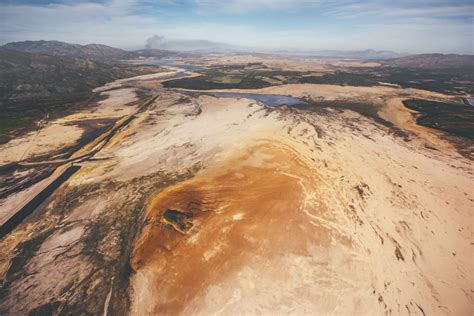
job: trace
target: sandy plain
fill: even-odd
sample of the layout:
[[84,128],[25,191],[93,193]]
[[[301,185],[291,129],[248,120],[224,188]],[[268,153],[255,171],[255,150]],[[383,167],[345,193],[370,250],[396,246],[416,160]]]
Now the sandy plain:
[[[410,112],[399,105],[404,98],[420,97],[449,100],[449,96],[424,91],[386,87],[363,88],[359,87],[302,84],[281,86],[242,92],[283,94],[312,100],[363,101],[378,107],[379,114],[410,135],[410,141],[370,118],[348,109],[289,107],[271,107],[247,98],[219,98],[207,95],[190,95],[153,86],[159,97],[115,136],[93,159],[81,162],[81,168],[36,213],[0,242],[0,250],[5,254],[0,265],[3,295],[0,299],[0,310],[21,312],[59,310],[63,312],[111,313],[141,315],[164,314],[200,315],[219,314],[401,314],[420,315],[439,314],[468,315],[473,309],[472,221],[474,172],[472,161],[459,154],[438,132],[416,125]],[[128,111],[130,98],[113,104],[114,95],[134,96],[127,81],[121,81],[102,88],[109,96],[107,103],[121,115]],[[150,87],[149,77],[133,79],[134,84]],[[78,114],[84,116],[102,112],[99,105],[95,112]]]

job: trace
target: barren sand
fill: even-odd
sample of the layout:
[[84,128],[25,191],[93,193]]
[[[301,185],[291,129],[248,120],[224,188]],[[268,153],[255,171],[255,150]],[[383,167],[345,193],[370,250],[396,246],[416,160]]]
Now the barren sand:
[[103,92],[102,94],[107,97],[104,101],[99,101],[97,105],[89,109],[60,118],[53,121],[42,124],[37,130],[20,137],[14,139],[5,144],[0,145],[0,165],[21,161],[37,156],[53,153],[57,151],[74,145],[83,134],[83,129],[79,126],[82,120],[116,119],[132,113],[138,107],[129,105],[137,100],[134,88],[124,88]]
[[[261,103],[243,98],[219,98],[203,95],[185,95],[173,90],[159,90],[159,97],[124,129],[120,130],[94,158],[80,163],[81,169],[44,204],[37,215],[42,221],[27,220],[0,243],[0,251],[10,254],[0,263],[0,275],[8,291],[0,305],[0,309],[24,314],[38,308],[61,307],[63,312],[78,311],[97,315],[108,311],[141,315],[168,314],[192,315],[279,314],[350,314],[469,315],[474,308],[472,250],[474,165],[451,146],[445,146],[434,152],[422,144],[430,139],[445,143],[435,132],[415,126],[399,103],[406,96],[423,95],[437,100],[450,97],[426,92],[386,87],[359,88],[322,85],[287,85],[246,92],[279,94],[327,100],[366,101],[380,106],[383,116],[420,141],[409,141],[393,133],[389,128],[353,111],[328,108],[267,107]],[[104,115],[128,111],[128,105],[110,104],[109,110],[96,110]],[[8,270],[15,256],[23,257],[20,268]],[[21,248],[14,247],[29,238],[31,242]],[[94,300],[83,300],[93,294]]]
[[[252,263],[267,260],[291,253],[305,253],[305,247],[301,240],[308,238],[312,231],[305,228],[307,219],[302,209],[304,190],[313,189],[302,187],[300,181],[308,170],[295,154],[272,144],[259,144],[215,170],[173,187],[158,195],[149,206],[147,222],[132,262],[137,274],[134,278],[133,287],[136,299],[131,313],[138,315],[149,314],[175,314],[180,311],[187,315],[199,312],[209,313],[225,309],[227,304],[232,304],[232,298],[241,288],[240,284],[249,282],[248,286],[259,286],[248,280],[240,279],[237,283],[225,281],[235,276],[244,268],[251,274],[263,276],[264,267],[254,267]],[[172,230],[162,223],[162,211],[168,209],[192,211],[193,228],[183,236],[181,232]],[[321,236],[313,235],[309,238],[317,244],[328,242],[322,231]],[[262,302],[254,304],[246,304],[245,309],[239,311],[255,312]],[[274,273],[281,274],[287,267],[280,266]],[[271,301],[267,301],[264,306],[269,313]],[[218,297],[207,299],[206,294],[218,294]],[[252,295],[251,290],[243,295]]]
[[[159,194],[148,206],[147,225],[140,238],[132,262],[137,273],[132,279],[134,302],[131,309],[135,315],[162,313],[204,314],[267,313],[313,313],[358,314],[392,312],[466,314],[472,307],[472,271],[470,249],[472,194],[468,189],[472,183],[473,165],[459,157],[454,163],[449,157],[433,157],[429,151],[408,147],[403,141],[388,136],[385,129],[354,113],[315,115],[305,113],[278,115],[276,111],[260,121],[273,120],[267,133],[259,131],[260,143],[240,141],[247,145],[232,158],[228,157],[199,176]],[[191,211],[193,227],[183,235],[162,221],[162,214],[168,209]],[[236,121],[238,103],[227,100]],[[243,120],[246,108],[240,105]],[[226,136],[230,136],[233,130],[227,129]]]
[[58,122],[51,122],[37,131],[31,132],[24,136],[19,138],[16,138],[5,144],[0,145],[0,165],[2,165],[27,159],[37,155],[41,155],[61,149],[73,145],[82,136],[82,129],[74,125],[65,125]]
[[453,101],[456,97],[430,91],[415,89],[405,89],[394,87],[380,86],[366,87],[319,84],[286,84],[260,89],[247,89],[209,90],[209,92],[228,92],[266,94],[270,94],[290,96],[317,101],[331,101],[360,102],[379,107],[378,113],[380,117],[393,124],[400,129],[414,134],[413,141],[419,145],[427,145],[433,147],[447,148],[447,152],[451,152],[455,149],[452,144],[446,141],[441,137],[442,133],[438,131],[417,124],[413,115],[414,111],[412,111],[403,106],[402,101],[411,98],[419,98],[438,101]]
[[93,119],[104,118],[118,118],[130,114],[136,110],[137,106],[131,106],[137,99],[134,88],[123,88],[121,89],[116,89],[102,92],[102,95],[106,96],[106,100],[99,101],[97,106],[91,110],[80,112],[76,114],[70,115],[60,120],[62,122],[67,122],[73,120]]

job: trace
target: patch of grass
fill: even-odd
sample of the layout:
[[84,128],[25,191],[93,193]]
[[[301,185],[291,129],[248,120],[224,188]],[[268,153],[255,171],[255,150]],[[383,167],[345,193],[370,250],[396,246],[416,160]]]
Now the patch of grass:
[[301,78],[300,83],[328,84],[342,85],[355,86],[373,86],[378,85],[377,81],[369,75],[363,74],[346,72],[338,71],[339,72],[325,74],[321,76],[306,76]]
[[474,75],[471,71],[456,69],[439,69],[435,70],[429,69],[416,69],[388,67],[378,67],[374,68],[348,69],[339,70],[319,76],[305,76],[298,81],[302,83],[329,84],[357,86],[375,86],[382,82],[396,84],[404,88],[413,88],[449,94],[474,94]]
[[403,101],[405,106],[420,113],[416,120],[418,124],[435,129],[447,132],[452,135],[464,137],[474,140],[474,107],[472,106],[460,103],[448,103],[417,99]]
[[[246,65],[231,65],[218,68],[207,69],[202,72],[203,75],[198,77],[170,80],[163,83],[166,88],[178,88],[198,90],[225,89],[258,89],[268,87],[277,84],[292,83],[297,83],[304,73],[293,71],[283,71],[264,69],[255,69],[255,67]],[[280,78],[272,81],[267,78],[276,78],[277,76]]]

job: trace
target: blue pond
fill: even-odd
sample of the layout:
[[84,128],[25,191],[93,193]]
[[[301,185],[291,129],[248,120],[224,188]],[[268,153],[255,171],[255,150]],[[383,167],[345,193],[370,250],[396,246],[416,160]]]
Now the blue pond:
[[295,105],[307,105],[308,103],[303,100],[296,98],[288,96],[268,94],[260,94],[244,93],[222,92],[215,92],[210,94],[219,97],[243,98],[251,99],[262,102],[269,106]]
[[172,60],[162,59],[158,59],[160,60],[154,60],[147,63],[148,65],[161,66],[169,66],[181,68],[190,71],[199,71],[204,67],[197,65],[181,64],[177,64],[176,61]]
[[306,101],[293,97],[280,95],[268,94],[241,93],[231,92],[216,92],[204,93],[188,91],[179,91],[186,94],[205,94],[214,96],[218,97],[231,98],[243,98],[250,99],[261,102],[269,106],[276,107],[274,106],[293,105],[309,105]]

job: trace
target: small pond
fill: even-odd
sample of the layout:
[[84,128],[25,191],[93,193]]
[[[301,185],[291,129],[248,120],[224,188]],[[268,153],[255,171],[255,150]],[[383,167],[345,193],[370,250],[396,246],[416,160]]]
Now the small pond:
[[293,97],[281,95],[267,94],[242,93],[227,92],[212,92],[211,95],[218,97],[244,98],[255,100],[259,101],[269,106],[296,105],[305,105],[309,104],[306,101]]
[[208,93],[204,92],[184,91],[180,91],[181,93],[188,94],[199,94],[210,95],[218,97],[229,98],[243,98],[250,99],[261,102],[269,106],[273,107],[287,105],[308,105],[308,102],[304,101],[304,100],[293,97],[281,95],[269,94],[244,93],[230,92],[210,92]]

